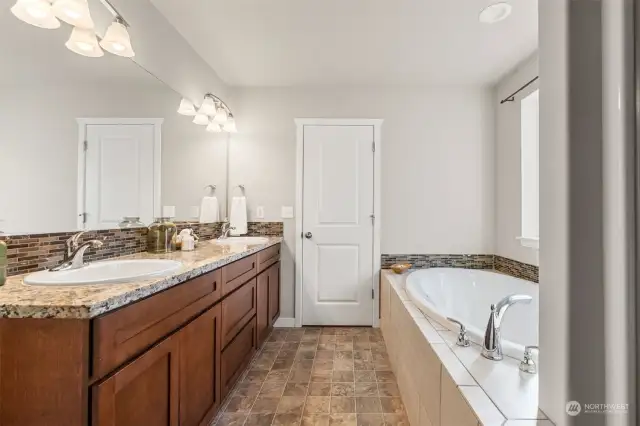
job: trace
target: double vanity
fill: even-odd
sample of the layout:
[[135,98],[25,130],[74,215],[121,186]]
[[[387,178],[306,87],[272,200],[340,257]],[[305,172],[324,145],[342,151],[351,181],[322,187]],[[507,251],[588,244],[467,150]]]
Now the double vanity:
[[75,272],[37,273],[27,277],[11,277],[0,292],[0,425],[7,426],[136,426],[142,425],[199,426],[209,425],[224,398],[228,394],[268,335],[280,312],[280,236],[259,241],[202,242],[196,251],[154,255],[142,253],[88,266]]

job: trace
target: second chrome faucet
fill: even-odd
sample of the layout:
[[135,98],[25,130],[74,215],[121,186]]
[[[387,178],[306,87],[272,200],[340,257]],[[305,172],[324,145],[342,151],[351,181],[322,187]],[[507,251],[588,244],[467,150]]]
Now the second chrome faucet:
[[517,303],[531,304],[532,298],[530,295],[515,294],[506,297],[501,300],[495,305],[491,304],[491,312],[485,333],[483,342],[482,355],[488,359],[498,361],[503,359],[501,331],[501,325],[504,315],[508,309],[510,307]]

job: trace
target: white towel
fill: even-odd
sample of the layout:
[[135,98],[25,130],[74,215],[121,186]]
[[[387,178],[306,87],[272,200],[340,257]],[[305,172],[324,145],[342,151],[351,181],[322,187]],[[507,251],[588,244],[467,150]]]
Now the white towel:
[[230,234],[235,236],[242,235],[246,234],[248,232],[247,219],[247,205],[245,197],[233,197],[231,205],[230,216],[230,220],[229,218],[231,229]]
[[219,221],[219,206],[218,202],[217,197],[204,196],[201,203],[200,216],[199,223],[211,223]]

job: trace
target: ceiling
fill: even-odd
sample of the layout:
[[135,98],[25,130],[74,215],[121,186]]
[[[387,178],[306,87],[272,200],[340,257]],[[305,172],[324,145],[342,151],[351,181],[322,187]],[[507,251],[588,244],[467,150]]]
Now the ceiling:
[[480,24],[477,17],[482,8],[498,0],[193,0],[187,1],[150,0],[227,84],[234,86],[330,86],[375,85],[479,85],[492,84],[538,48],[537,0],[508,0],[513,6],[513,13],[507,20],[493,25]]

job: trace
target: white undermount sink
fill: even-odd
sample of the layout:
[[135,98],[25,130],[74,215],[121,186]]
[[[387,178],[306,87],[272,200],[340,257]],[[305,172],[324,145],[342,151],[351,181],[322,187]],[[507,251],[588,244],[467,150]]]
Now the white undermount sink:
[[264,244],[268,242],[268,238],[262,237],[227,237],[229,238],[215,240],[215,244],[224,245],[251,245]]
[[170,260],[154,259],[135,259],[131,260],[116,260],[91,263],[79,269],[51,272],[53,271],[43,271],[30,274],[24,279],[24,283],[29,285],[52,286],[62,286],[83,285],[115,283],[168,275],[183,267],[180,262]]

